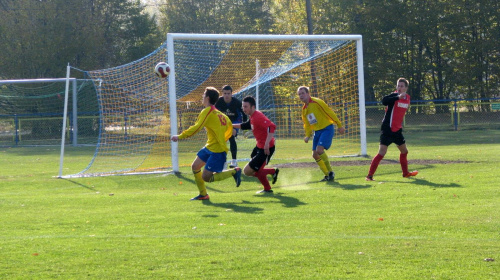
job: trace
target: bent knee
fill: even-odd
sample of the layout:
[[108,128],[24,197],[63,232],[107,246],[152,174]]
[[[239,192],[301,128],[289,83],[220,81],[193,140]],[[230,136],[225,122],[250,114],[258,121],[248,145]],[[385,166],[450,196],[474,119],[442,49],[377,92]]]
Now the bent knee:
[[206,182],[210,182],[212,175],[213,174],[207,175],[203,174],[202,177],[202,179]]
[[207,173],[203,173],[202,175],[201,173],[201,179],[202,177],[203,181],[208,182],[210,182],[210,179],[212,179],[212,175],[214,174]]
[[254,175],[257,172],[251,168],[252,167],[246,166],[243,171],[243,174],[250,177]]
[[313,158],[317,160],[318,159],[319,159],[322,153],[318,153],[317,151],[314,151],[312,155]]

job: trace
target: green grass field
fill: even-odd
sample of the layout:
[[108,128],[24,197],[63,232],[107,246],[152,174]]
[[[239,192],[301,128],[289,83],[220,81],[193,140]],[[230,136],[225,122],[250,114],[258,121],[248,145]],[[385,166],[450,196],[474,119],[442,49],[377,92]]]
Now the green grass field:
[[[0,148],[0,197],[0,279],[500,279],[500,130],[435,133],[416,132],[404,134],[408,140],[410,169],[421,171],[415,179],[402,178],[399,164],[380,164],[374,182],[365,182],[369,158],[331,158],[337,177],[335,182],[327,183],[316,182],[323,176],[318,168],[282,168],[273,195],[255,194],[261,188],[256,179],[245,177],[241,187],[235,188],[233,179],[208,184],[211,201],[188,201],[198,193],[189,168],[183,168],[180,175],[113,176],[96,178],[58,179],[59,147],[21,148]],[[88,148],[69,149],[70,156],[64,163],[71,172],[88,164]],[[369,134],[369,156],[375,155],[378,144],[376,134]],[[399,156],[397,147],[391,146],[385,159],[397,160]],[[310,154],[310,145],[304,145],[291,152]],[[336,161],[364,161],[364,165],[339,165]],[[196,155],[188,154],[183,160],[190,162]],[[412,160],[418,160],[423,164],[412,164]]]

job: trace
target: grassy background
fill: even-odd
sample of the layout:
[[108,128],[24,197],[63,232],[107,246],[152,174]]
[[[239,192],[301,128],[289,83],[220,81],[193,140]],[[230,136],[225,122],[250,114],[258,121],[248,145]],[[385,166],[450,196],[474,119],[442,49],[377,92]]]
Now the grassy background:
[[[380,165],[374,182],[364,181],[369,165],[333,167],[337,174],[336,182],[324,183],[316,182],[323,176],[318,168],[282,169],[273,196],[254,193],[261,188],[255,178],[245,177],[241,187],[236,189],[232,180],[208,184],[211,201],[188,201],[198,193],[188,167],[179,175],[116,176],[97,178],[57,179],[60,149],[52,147],[0,149],[0,212],[2,217],[0,231],[0,278],[7,279],[374,279],[500,279],[500,178],[498,174],[500,163],[500,130],[432,133],[416,132],[404,134],[408,140],[410,168],[421,171],[415,180],[402,178],[399,164]],[[90,148],[71,148],[64,165],[70,171],[78,171],[88,163]],[[464,161],[468,163],[412,164],[413,159]],[[377,150],[377,134],[369,134],[368,153],[373,156]],[[391,146],[385,159],[397,160],[399,156],[396,148]],[[310,153],[310,145],[303,145],[290,153]],[[195,154],[182,155],[182,161],[191,162]],[[333,166],[338,161],[354,159],[332,159]]]

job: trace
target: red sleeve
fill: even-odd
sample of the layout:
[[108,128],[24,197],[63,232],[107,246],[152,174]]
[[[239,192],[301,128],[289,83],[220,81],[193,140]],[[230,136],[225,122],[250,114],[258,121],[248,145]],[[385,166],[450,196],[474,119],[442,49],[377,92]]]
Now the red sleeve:
[[270,133],[274,133],[276,129],[276,125],[268,119],[267,119],[269,123],[269,124],[268,128]]
[[258,115],[258,118],[255,123],[257,123],[263,128],[264,128],[271,133],[274,133],[276,129],[276,125],[262,113]]

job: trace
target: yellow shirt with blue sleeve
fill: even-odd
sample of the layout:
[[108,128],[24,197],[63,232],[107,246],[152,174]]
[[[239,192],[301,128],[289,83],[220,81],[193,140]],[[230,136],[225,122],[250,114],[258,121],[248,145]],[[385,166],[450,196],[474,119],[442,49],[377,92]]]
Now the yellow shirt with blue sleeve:
[[302,118],[304,126],[306,137],[312,137],[313,131],[317,131],[323,129],[332,124],[335,123],[339,128],[343,126],[342,123],[332,109],[322,100],[314,97],[310,97],[309,103],[304,105],[302,109]]
[[212,152],[216,153],[227,152],[228,150],[226,142],[232,135],[233,128],[232,127],[232,123],[228,117],[217,109],[213,105],[208,107],[207,107],[201,111],[194,125],[193,125],[181,133],[178,137],[180,139],[184,139],[192,136],[199,132],[202,128],[206,129],[208,138],[205,147]]

